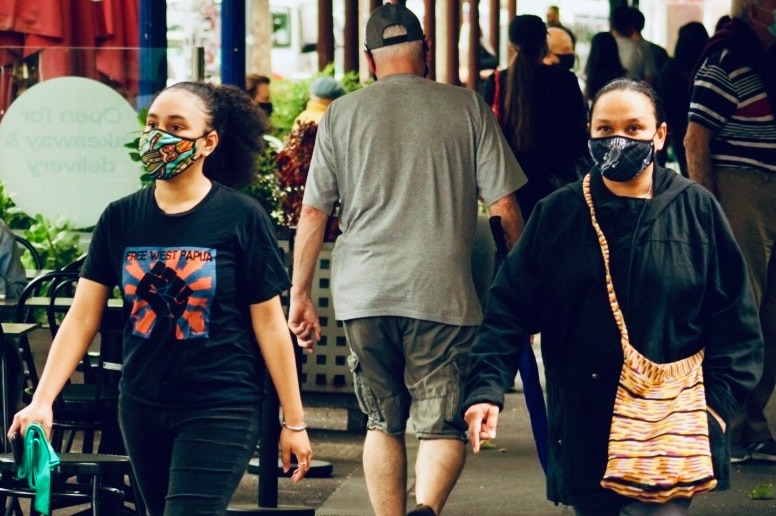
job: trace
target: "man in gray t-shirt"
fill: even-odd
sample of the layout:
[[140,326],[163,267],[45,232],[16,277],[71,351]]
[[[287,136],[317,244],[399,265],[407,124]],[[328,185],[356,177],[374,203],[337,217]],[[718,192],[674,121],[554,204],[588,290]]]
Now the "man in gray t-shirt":
[[639,31],[644,27],[642,22],[640,28],[636,26],[642,21],[640,17],[641,13],[637,9],[627,6],[621,6],[612,11],[610,20],[612,32],[618,47],[618,54],[622,65],[625,69],[628,77],[638,80],[652,82],[657,71],[650,43],[640,37]]
[[459,387],[473,333],[482,316],[472,277],[472,249],[477,221],[478,197],[484,201],[491,216],[500,216],[510,246],[515,243],[523,226],[513,194],[526,180],[486,103],[474,91],[425,80],[427,46],[417,17],[401,4],[385,4],[371,13],[366,30],[366,57],[377,83],[333,101],[320,122],[305,191],[295,246],[289,325],[303,347],[311,349],[314,339],[320,338],[320,324],[310,294],[315,262],[320,250],[327,218],[338,200],[341,235],[337,238],[332,259],[332,291],[336,318],[344,321],[357,398],[368,417],[364,469],[373,508],[392,508],[385,513],[404,514],[406,491],[404,437],[407,420],[411,417],[419,443],[415,514],[439,514],[463,466],[466,427],[459,413]]

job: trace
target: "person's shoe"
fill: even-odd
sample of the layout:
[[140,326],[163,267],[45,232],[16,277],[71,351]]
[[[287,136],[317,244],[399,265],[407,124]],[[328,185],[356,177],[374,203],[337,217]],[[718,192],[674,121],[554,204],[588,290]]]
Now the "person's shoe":
[[418,504],[415,508],[406,513],[406,516],[437,516],[433,509],[429,506],[424,504]]
[[731,444],[730,455],[730,462],[733,464],[739,464],[744,463],[748,461],[752,458],[750,451],[746,448],[735,444]]
[[752,459],[756,460],[776,462],[776,441],[772,438],[750,445],[748,449]]

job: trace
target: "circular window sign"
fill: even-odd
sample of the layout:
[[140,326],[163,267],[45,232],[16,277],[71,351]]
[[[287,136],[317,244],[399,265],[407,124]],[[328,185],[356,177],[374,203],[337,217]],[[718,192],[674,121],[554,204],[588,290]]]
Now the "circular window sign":
[[135,139],[141,131],[136,112],[128,102],[111,88],[94,80],[78,77],[62,77],[41,82],[26,91],[10,105],[0,124],[0,177],[6,192],[20,209],[31,216],[39,214],[52,221],[64,216],[78,228],[93,227],[108,203],[137,190],[140,185],[140,166],[130,158],[130,149],[124,146]]

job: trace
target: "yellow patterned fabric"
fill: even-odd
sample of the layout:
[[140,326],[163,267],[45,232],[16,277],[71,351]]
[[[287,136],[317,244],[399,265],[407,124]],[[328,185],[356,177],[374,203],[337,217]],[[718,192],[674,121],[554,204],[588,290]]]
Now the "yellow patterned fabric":
[[608,296],[614,317],[620,331],[624,358],[615,400],[609,438],[607,467],[600,485],[619,494],[647,502],[661,503],[677,497],[689,497],[712,490],[717,484],[713,471],[708,433],[707,411],[702,368],[704,350],[677,362],[662,364],[652,362],[637,351],[630,343],[626,325],[615,292],[610,272],[608,243],[597,221],[590,191],[590,175],[583,179],[583,192],[590,211],[592,224],[598,236],[604,261]]

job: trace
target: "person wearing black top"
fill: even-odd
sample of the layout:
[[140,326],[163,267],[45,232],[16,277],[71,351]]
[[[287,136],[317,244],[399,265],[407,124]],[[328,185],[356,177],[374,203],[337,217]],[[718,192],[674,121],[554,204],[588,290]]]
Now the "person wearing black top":
[[509,30],[510,43],[515,48],[515,56],[507,69],[493,74],[488,78],[484,90],[484,97],[495,113],[505,136],[528,178],[528,183],[516,193],[524,221],[528,219],[536,203],[557,188],[577,179],[577,162],[586,154],[586,109],[576,77],[571,71],[557,66],[546,66],[542,62],[547,53],[547,29],[541,18],[533,15],[519,15],[511,22]]
[[[729,442],[725,430],[763,371],[763,343],[757,309],[745,261],[722,209],[709,190],[654,162],[654,153],[665,144],[666,127],[657,96],[646,83],[620,78],[605,86],[591,105],[590,152],[595,162],[586,179],[560,189],[538,203],[516,247],[509,252],[489,291],[484,318],[471,349],[463,406],[473,450],[477,454],[481,440],[497,437],[499,413],[504,406],[504,393],[512,386],[526,335],[540,332],[546,379],[549,461],[546,473],[548,500],[571,506],[576,516],[618,516],[628,514],[685,515],[692,499],[676,497],[660,505],[616,493],[600,485],[609,460],[608,443],[623,362],[622,335],[614,317],[607,283],[613,284],[633,348],[649,360],[661,364],[674,363],[705,349],[702,364],[711,460],[718,490],[730,488]],[[611,274],[607,272],[583,184],[589,184],[590,202],[607,245]],[[673,470],[666,478],[679,476]]]
[[256,157],[263,151],[263,118],[247,94],[237,87],[183,81],[164,89],[150,106],[138,149],[145,172],[155,179],[154,184],[110,204],[101,215],[91,241],[72,304],[53,341],[40,382],[29,405],[15,415],[9,436],[37,422],[50,434],[52,426],[52,403],[95,337],[109,295],[117,285],[130,312],[123,331],[123,364],[119,396],[119,424],[141,495],[150,514],[223,514],[256,448],[262,419],[263,382],[265,367],[272,379],[283,410],[283,427],[279,437],[283,467],[290,470],[292,453],[298,461],[291,480],[298,481],[307,473],[312,456],[299,389],[294,350],[279,297],[290,285],[269,218],[256,200],[231,188],[245,185],[254,178]]
[[659,71],[655,80],[655,89],[664,105],[668,127],[669,141],[676,161],[679,165],[682,175],[688,177],[686,157],[683,141],[686,133],[688,122],[687,118],[690,105],[690,95],[694,78],[693,73],[697,62],[710,36],[701,22],[689,22],[679,29],[673,57]]

